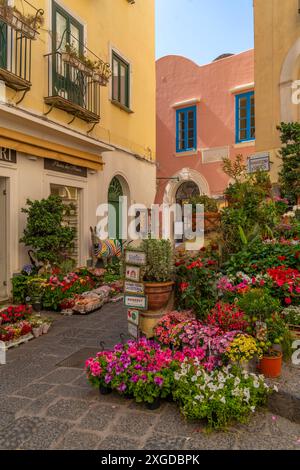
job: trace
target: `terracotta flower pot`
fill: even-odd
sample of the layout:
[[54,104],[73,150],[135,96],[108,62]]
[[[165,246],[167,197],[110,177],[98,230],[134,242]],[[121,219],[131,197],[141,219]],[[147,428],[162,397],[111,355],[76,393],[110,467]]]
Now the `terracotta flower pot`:
[[282,353],[278,351],[276,351],[277,354],[273,356],[264,356],[260,361],[260,363],[259,368],[261,373],[265,375],[265,377],[272,378],[276,378],[280,376],[281,375],[282,363]]
[[173,288],[174,284],[173,280],[169,282],[156,283],[152,282],[145,282],[145,293],[148,297],[148,310],[158,310],[166,306],[170,298]]

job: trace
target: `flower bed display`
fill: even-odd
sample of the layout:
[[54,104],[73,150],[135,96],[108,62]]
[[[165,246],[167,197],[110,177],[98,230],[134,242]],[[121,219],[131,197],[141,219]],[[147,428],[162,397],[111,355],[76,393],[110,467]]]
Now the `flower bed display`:
[[264,377],[246,373],[238,367],[225,366],[216,364],[212,367],[207,367],[205,360],[206,354],[203,348],[185,348],[181,351],[173,351],[160,345],[154,341],[142,338],[138,341],[129,341],[125,344],[117,344],[112,351],[99,352],[96,358],[87,358],[86,365],[87,377],[90,383],[99,389],[101,393],[107,393],[114,390],[124,396],[133,398],[138,402],[143,402],[149,405],[156,404],[158,400],[173,397],[187,418],[196,419],[206,418],[210,427],[223,428],[233,420],[244,422],[257,407],[264,404],[271,390],[264,381]]
[[9,306],[0,311],[0,341],[4,342],[7,349],[13,346],[18,345],[42,334],[46,334],[50,327],[52,321],[48,318],[32,314],[32,308],[26,305],[22,305],[18,306]]
[[191,360],[187,359],[180,365],[180,370],[175,373],[175,389],[173,395],[185,417],[189,419],[206,419],[210,428],[219,429],[225,428],[235,420],[242,423],[246,422],[249,416],[256,411],[257,408],[265,404],[268,396],[273,390],[265,383],[264,375],[249,374],[237,367],[227,366],[208,373],[206,370],[199,366],[197,360]]

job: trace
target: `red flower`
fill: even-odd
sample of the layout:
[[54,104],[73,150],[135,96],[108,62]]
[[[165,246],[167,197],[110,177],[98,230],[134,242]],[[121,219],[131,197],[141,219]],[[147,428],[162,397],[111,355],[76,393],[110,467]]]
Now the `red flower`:
[[277,260],[284,261],[286,260],[286,256],[278,256],[277,258],[279,259]]
[[183,292],[189,287],[189,283],[184,282],[186,283],[182,283],[181,282],[180,287],[181,292]]
[[285,299],[285,303],[288,305],[289,305],[293,302],[292,301],[290,297],[286,297]]

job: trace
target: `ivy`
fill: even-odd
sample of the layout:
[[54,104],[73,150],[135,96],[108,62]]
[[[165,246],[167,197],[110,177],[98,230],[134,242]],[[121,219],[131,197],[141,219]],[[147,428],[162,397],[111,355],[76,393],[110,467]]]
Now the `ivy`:
[[282,146],[280,153],[282,160],[282,168],[280,172],[280,179],[282,194],[288,199],[291,204],[297,204],[297,199],[300,195],[300,123],[296,122],[290,123],[286,123],[282,122],[278,129],[281,134],[280,139],[281,137]]

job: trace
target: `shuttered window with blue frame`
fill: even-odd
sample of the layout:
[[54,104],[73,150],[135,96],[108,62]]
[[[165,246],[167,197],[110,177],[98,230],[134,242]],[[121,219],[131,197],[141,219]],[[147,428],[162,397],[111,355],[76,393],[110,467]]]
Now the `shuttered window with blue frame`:
[[197,146],[197,106],[181,109],[176,110],[176,151],[177,153],[196,150]]
[[255,101],[254,92],[252,91],[250,92],[244,93],[236,96],[236,143],[240,143],[250,141],[255,139]]

